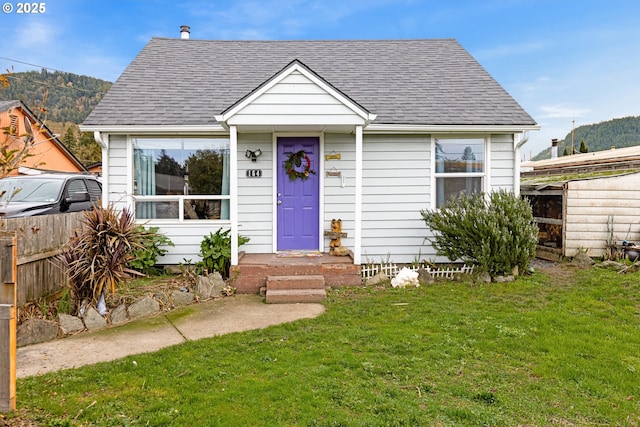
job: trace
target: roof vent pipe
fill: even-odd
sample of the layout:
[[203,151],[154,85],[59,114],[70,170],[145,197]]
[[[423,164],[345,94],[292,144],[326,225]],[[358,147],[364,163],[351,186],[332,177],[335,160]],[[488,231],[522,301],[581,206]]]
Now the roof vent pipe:
[[181,39],[189,39],[190,35],[190,27],[186,25],[184,25],[180,27],[180,31]]
[[556,159],[558,156],[558,139],[553,138],[551,142],[552,142],[551,151],[551,159]]

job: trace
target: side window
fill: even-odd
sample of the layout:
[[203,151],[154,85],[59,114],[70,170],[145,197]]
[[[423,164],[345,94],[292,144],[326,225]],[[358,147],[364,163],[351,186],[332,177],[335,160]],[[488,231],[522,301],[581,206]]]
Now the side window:
[[442,207],[447,201],[455,198],[461,194],[471,194],[483,192],[483,181],[485,174],[485,140],[481,138],[437,138],[435,142],[435,164],[434,173],[436,181],[436,208]]
[[82,192],[88,192],[86,185],[83,179],[73,179],[69,181],[67,188],[67,195],[70,196],[75,193]]
[[99,183],[93,180],[87,180],[86,183],[91,197],[91,201],[93,202],[97,202],[101,199],[102,195],[102,191],[101,187]]

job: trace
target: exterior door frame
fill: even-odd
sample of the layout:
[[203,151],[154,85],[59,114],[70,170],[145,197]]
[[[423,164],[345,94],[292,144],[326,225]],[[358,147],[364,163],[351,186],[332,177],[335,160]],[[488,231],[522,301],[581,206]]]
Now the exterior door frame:
[[324,133],[320,132],[274,132],[272,135],[272,145],[273,161],[272,168],[273,172],[272,183],[272,203],[273,209],[272,222],[273,226],[272,241],[272,253],[277,253],[278,224],[277,205],[277,181],[279,169],[277,155],[277,141],[279,137],[317,137],[319,140],[319,147],[318,168],[317,172],[319,189],[318,190],[318,216],[319,223],[318,250],[324,253],[324,231],[323,231],[324,217]]

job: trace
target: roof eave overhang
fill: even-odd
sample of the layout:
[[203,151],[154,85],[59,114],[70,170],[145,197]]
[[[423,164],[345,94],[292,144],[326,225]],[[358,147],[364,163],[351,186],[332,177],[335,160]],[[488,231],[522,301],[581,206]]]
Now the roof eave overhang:
[[99,132],[113,134],[199,134],[226,133],[227,131],[221,124],[211,124],[209,125],[81,125],[80,130],[84,132]]
[[394,124],[378,124],[372,123],[363,130],[367,133],[373,134],[411,133],[416,134],[428,134],[432,133],[447,134],[478,133],[504,134],[521,133],[528,131],[535,131],[540,130],[540,125],[416,125]]
[[[536,131],[540,129],[540,125],[415,125],[393,124],[382,124],[368,123],[364,128],[365,132],[371,134],[382,134],[403,133],[426,134],[432,133],[447,134],[476,133],[486,133],[501,134],[520,133],[528,131]],[[182,134],[195,134],[224,133],[228,132],[228,126],[222,123],[205,125],[81,125],[80,130],[84,132],[100,132],[114,134],[165,134],[169,133]]]

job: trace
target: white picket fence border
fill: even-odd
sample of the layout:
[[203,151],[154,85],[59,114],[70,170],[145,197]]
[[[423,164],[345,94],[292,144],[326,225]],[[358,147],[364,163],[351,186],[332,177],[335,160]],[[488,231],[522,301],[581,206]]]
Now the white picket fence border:
[[391,263],[385,263],[383,264],[369,264],[361,265],[361,270],[362,280],[366,280],[381,272],[386,274],[390,278],[395,277],[401,269],[405,267],[413,271],[424,269],[430,273],[433,278],[452,279],[459,274],[472,274],[474,269],[474,265],[468,266],[468,265],[440,267],[433,268],[431,265],[406,265]]

